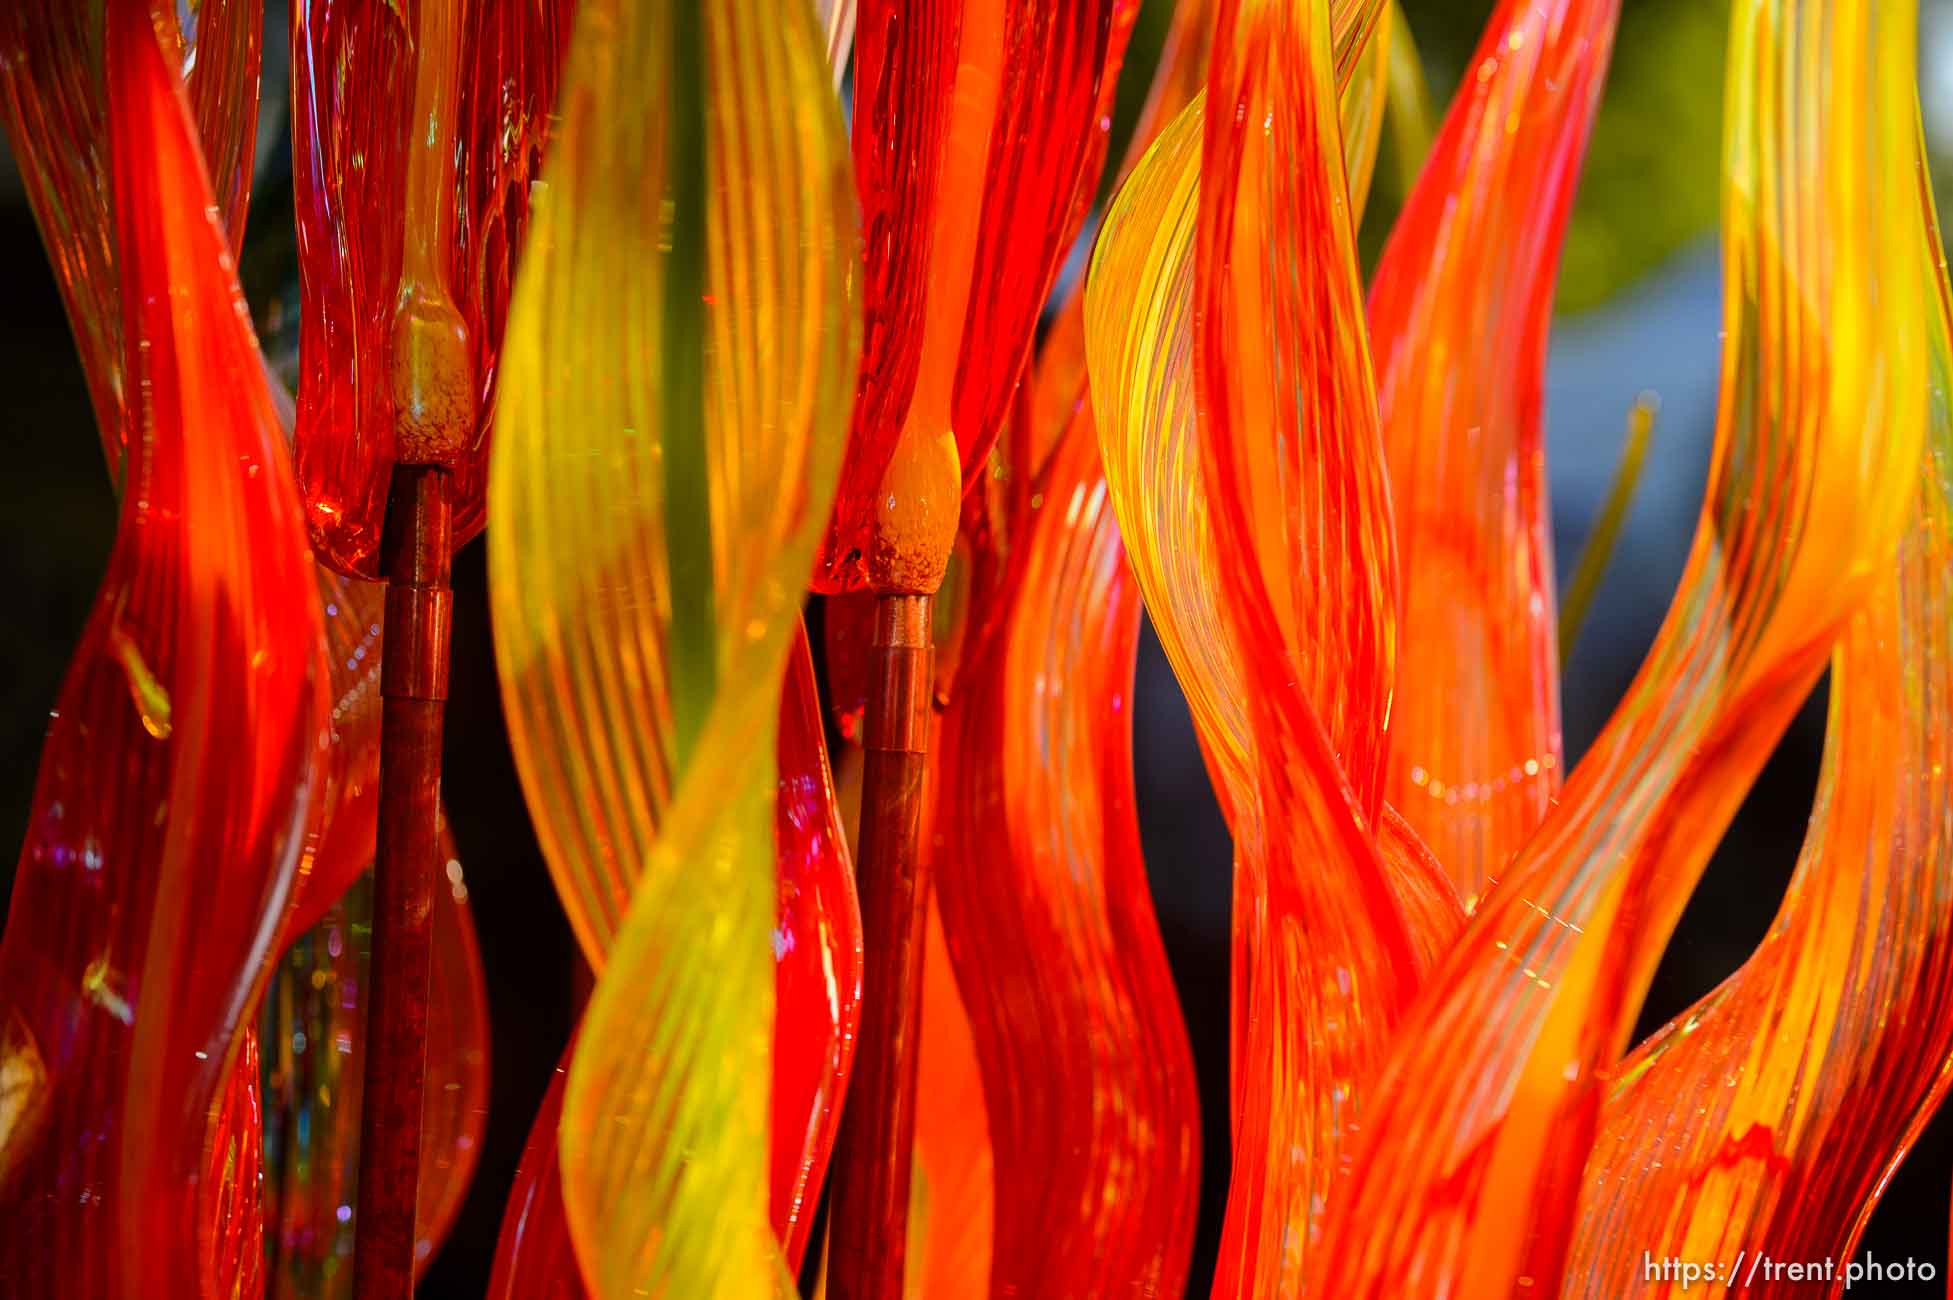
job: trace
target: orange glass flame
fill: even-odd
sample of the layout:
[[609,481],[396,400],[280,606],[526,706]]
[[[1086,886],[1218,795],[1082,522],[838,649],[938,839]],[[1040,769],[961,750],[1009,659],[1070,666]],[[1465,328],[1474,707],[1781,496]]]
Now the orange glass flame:
[[372,579],[392,466],[396,460],[452,466],[457,546],[482,528],[495,381],[515,262],[547,140],[573,0],[303,0],[294,6],[292,37],[295,178],[301,272],[301,314],[296,463],[312,538],[322,560],[348,575]]
[[[1953,854],[1942,830],[1953,807],[1949,724],[1953,724],[1953,500],[1953,417],[1944,397],[1953,374],[1953,318],[1944,264],[1924,267],[1937,289],[1928,328],[1931,433],[1907,530],[1896,560],[1850,623],[1832,659],[1830,720],[1816,809],[1797,869],[1770,932],[1744,967],[1613,1068],[1587,1170],[1563,1295],[1601,1299],[1643,1285],[1643,1256],[1725,1260],[1851,1260],[1878,1193],[1953,1081],[1953,1021],[1943,1012],[1953,984]],[[1810,1282],[1751,1269],[1725,1285],[1754,1294],[1791,1296]],[[1921,147],[1920,200],[1929,222],[1928,250],[1940,247]]]
[[[0,10],[0,117],[55,273],[75,337],[111,474],[122,483],[128,428],[121,411],[125,389],[123,319],[115,257],[118,238],[110,172],[109,108],[104,67],[104,3],[100,0],[17,0]],[[263,5],[243,0],[205,0],[192,11],[171,5],[171,20],[157,25],[168,58],[183,70],[197,135],[233,257],[241,245],[256,138]],[[174,15],[194,13],[191,31],[179,31]]]
[[1400,624],[1385,792],[1445,866],[1470,904],[1541,819],[1563,776],[1553,572],[1540,412],[1548,330],[1559,252],[1612,41],[1619,0],[1504,3],[1493,17],[1377,270],[1367,312],[1377,358],[1380,411],[1400,556]]
[[242,1040],[296,878],[315,805],[326,712],[322,630],[304,534],[276,412],[233,274],[229,237],[217,217],[186,96],[159,33],[175,26],[136,0],[110,0],[105,17],[106,78],[118,91],[108,135],[127,392],[142,394],[125,414],[126,481],[116,547],[51,727],[0,959],[8,1075],[33,1079],[2,1135],[0,1271],[13,1295],[195,1295],[228,1231],[202,1217],[226,1201],[192,1194],[209,1175],[205,1141]]
[[817,590],[935,591],[955,535],[960,497],[978,478],[1028,363],[1035,325],[1103,159],[1102,101],[1117,73],[1137,0],[1062,0],[1058,3],[870,0],[857,6],[854,124],[855,179],[861,202],[867,271],[863,300],[866,321],[857,400],[832,521],[814,572]]
[[1177,1293],[1184,1285],[1198,1183],[1198,1124],[1191,1056],[1147,893],[1133,804],[1129,702],[1140,608],[1107,503],[1089,411],[1083,411],[1029,491],[1029,511],[992,583],[973,591],[966,662],[942,725],[940,792],[933,819],[942,924],[974,1036],[995,1159],[996,1211],[991,1286],[1005,1293],[1049,1289],[1054,1294]]
[[1602,1117],[1603,1071],[1619,1058],[1657,957],[1711,849],[1859,601],[1886,571],[1915,494],[1926,415],[1929,259],[1916,170],[1913,6],[1857,0],[1777,0],[1738,8],[1732,24],[1724,222],[1725,338],[1717,445],[1705,502],[1683,586],[1639,678],[1544,820],[1498,879],[1401,1029],[1369,1105],[1346,1189],[1335,1198],[1310,1282],[1315,1294],[1393,1296],[1406,1286],[1472,1296],[1558,1288],[1585,1165]]

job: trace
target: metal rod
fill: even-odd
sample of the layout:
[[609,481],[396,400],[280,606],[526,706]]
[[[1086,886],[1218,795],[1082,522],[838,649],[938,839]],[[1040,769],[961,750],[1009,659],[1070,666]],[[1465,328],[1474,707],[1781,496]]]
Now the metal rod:
[[860,1026],[853,1072],[837,1141],[830,1206],[829,1295],[835,1300],[900,1300],[903,1285],[913,1146],[927,878],[921,850],[924,776],[933,690],[933,650],[930,639],[931,597],[918,595],[883,595],[878,598],[864,730],[863,788],[857,871],[862,901],[865,961]]
[[354,1294],[357,1300],[407,1300],[413,1287],[428,990],[430,916],[439,852],[437,827],[444,705],[447,693],[452,596],[449,585],[452,523],[449,470],[431,465],[397,465],[392,474],[381,560],[389,580],[383,634],[380,784],[354,1264]]

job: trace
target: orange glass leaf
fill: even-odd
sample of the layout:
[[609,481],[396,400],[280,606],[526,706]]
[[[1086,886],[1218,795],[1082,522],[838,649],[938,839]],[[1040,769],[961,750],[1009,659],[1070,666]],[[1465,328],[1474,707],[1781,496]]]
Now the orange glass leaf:
[[284,948],[314,926],[372,862],[376,844],[381,707],[380,680],[384,586],[346,578],[321,564],[314,564],[314,577],[325,626],[325,663],[330,683],[329,745],[325,753],[320,819],[279,945]]
[[[1216,1293],[1271,1293],[1294,1286],[1338,1157],[1399,1012],[1462,918],[1448,884],[1402,822],[1379,803],[1380,823],[1364,820],[1307,693],[1317,679],[1288,667],[1303,645],[1334,663],[1338,644],[1273,636],[1272,598],[1310,615],[1311,567],[1339,561],[1338,575],[1368,591],[1375,628],[1354,627],[1342,653],[1368,645],[1372,675],[1386,664],[1390,585],[1364,569],[1377,557],[1368,539],[1389,528],[1373,414],[1366,415],[1366,349],[1353,263],[1324,13],[1281,16],[1230,11],[1219,48],[1244,52],[1214,65],[1222,94],[1264,86],[1277,49],[1310,75],[1285,84],[1279,112],[1260,88],[1230,119],[1265,126],[1222,172],[1235,204],[1261,224],[1251,245],[1279,251],[1235,263],[1246,286],[1214,281],[1236,236],[1203,199],[1202,146],[1211,127],[1198,99],[1170,126],[1113,201],[1087,283],[1085,332],[1109,487],[1156,627],[1185,690],[1236,842],[1232,1102],[1237,1163]],[[1263,469],[1260,487],[1311,487],[1286,519],[1265,500],[1258,515],[1276,536],[1262,552],[1280,586],[1251,592],[1253,541],[1229,540],[1217,517],[1238,476],[1209,477],[1202,463],[1225,430],[1215,406],[1233,384],[1286,419],[1292,455],[1301,417],[1276,400],[1291,391],[1310,402],[1307,474]],[[1380,749],[1375,705],[1388,685],[1315,664],[1308,670],[1363,691],[1367,753]],[[1279,452],[1271,415],[1240,426],[1246,454]],[[1293,388],[1268,386],[1277,330]],[[1197,365],[1219,392],[1196,417]],[[1266,159],[1277,148],[1308,162],[1285,165],[1279,186]],[[1222,301],[1196,316],[1196,292],[1204,282]],[[1196,268],[1197,237],[1205,232],[1220,245]],[[1231,362],[1259,348],[1259,366]],[[1282,542],[1289,526],[1311,545]],[[1201,360],[1201,348],[1217,348],[1223,361]],[[1268,318],[1251,327],[1245,304]]]
[[[1131,172],[1154,140],[1196,98],[1204,94],[1216,15],[1216,0],[1183,0],[1175,6],[1155,77],[1121,168],[1122,177]],[[1390,16],[1386,0],[1335,0],[1331,7],[1338,89],[1341,96],[1346,141],[1364,133],[1352,128],[1359,113],[1350,100],[1353,86],[1366,76],[1360,67],[1366,55],[1373,53],[1379,32],[1389,26]],[[1350,175],[1366,170],[1348,151],[1354,145],[1346,146]],[[1363,199],[1353,193],[1353,202],[1360,212]]]
[[857,7],[853,158],[865,240],[864,337],[858,395],[832,521],[814,572],[818,590],[934,588],[954,533],[958,492],[948,461],[960,460],[962,484],[976,482],[1029,360],[1035,325],[1103,156],[1100,104],[1106,86],[1115,80],[1136,0],[1060,0],[1056,3],[868,0]]
[[[1070,219],[1057,240],[1059,267],[1071,253],[1096,202],[1108,154],[1124,61],[1143,0],[1114,0],[1106,50],[1102,58],[1104,68],[1098,80],[1096,100],[1086,138],[1083,158],[1079,165]],[[1051,314],[1057,305],[1052,292],[1059,268],[1055,267],[1035,310],[1038,318]],[[1021,391],[1021,383],[1013,380],[1004,397],[1004,416],[999,417],[999,429]],[[1034,344],[1027,348],[1026,366],[1018,380],[1028,379],[1036,367],[1030,363],[1041,350]]]
[[[950,332],[938,349],[927,331],[912,419],[931,432],[945,423],[956,433],[966,489],[975,479],[1003,425],[1011,401],[1029,363],[1036,323],[1103,167],[1109,109],[1139,0],[1018,0],[1003,6],[1001,76],[981,174],[965,168],[974,161],[959,131],[934,206],[946,232],[974,219],[967,312],[960,338]],[[984,57],[985,41],[997,39],[982,29],[981,4],[966,7],[964,64],[958,76],[958,110],[968,103],[971,57]],[[939,265],[954,284],[957,252],[951,236],[938,246]]]
[[326,714],[321,627],[299,510],[277,417],[231,267],[229,239],[217,220],[187,99],[145,3],[110,0],[105,25],[106,79],[118,92],[108,136],[128,391],[143,396],[126,417],[126,485],[116,546],[51,726],[0,958],[9,1076],[33,1079],[0,1143],[0,1274],[10,1295],[197,1295],[211,1227],[198,1222],[208,1130],[265,975],[314,809]]
[[[1123,187],[1108,214],[1088,281],[1084,327],[1109,485],[1138,578],[1166,653],[1186,693],[1214,786],[1240,846],[1261,844],[1255,751],[1247,711],[1249,692],[1219,605],[1221,586],[1195,419],[1193,265],[1204,110],[1200,77],[1190,76],[1189,61],[1203,70],[1209,32],[1194,16],[1195,7],[1181,10],[1171,37],[1173,52],[1147,111],[1154,119],[1178,102],[1186,104]],[[1251,925],[1234,948],[1234,1118],[1239,1120],[1250,965],[1256,960],[1257,930]],[[1365,72],[1350,52],[1359,48],[1377,7],[1338,5],[1334,30],[1339,64]],[[1246,923],[1259,915],[1259,866],[1245,861],[1235,873],[1236,915]],[[1348,113],[1362,92],[1361,75],[1342,87],[1345,159],[1361,144],[1348,136]],[[1418,951],[1431,951],[1456,917],[1436,916],[1437,929],[1419,932]],[[1061,321],[1050,346],[1063,347],[1069,335]],[[1384,868],[1394,873],[1410,858],[1385,857]],[[1418,881],[1392,878],[1392,888],[1417,889]],[[1042,396],[1041,409],[1060,409],[1055,398]]]
[[[262,1019],[266,1058],[264,1104],[267,1295],[282,1300],[335,1300],[350,1296],[363,1082],[372,900],[371,876],[361,876],[284,955],[268,992]],[[477,1163],[489,1098],[489,1025],[485,978],[466,888],[451,840],[443,831],[444,878],[434,891],[415,1267],[424,1270],[457,1215]]]
[[293,168],[301,279],[300,373],[295,458],[313,541],[319,555],[356,576],[377,577],[374,565],[394,446],[387,350],[399,276],[413,63],[406,8],[372,0],[298,0],[291,15]]
[[562,1196],[558,1140],[565,1086],[576,1042],[574,1036],[559,1062],[527,1138],[500,1229],[494,1267],[485,1300],[585,1300],[589,1294],[576,1261]]
[[1373,837],[1393,652],[1395,557],[1347,198],[1327,12],[1320,3],[1296,9],[1251,0],[1221,5],[1209,78],[1194,255],[1194,389],[1200,396],[1200,461],[1220,568],[1220,606],[1242,666],[1255,749],[1256,820],[1236,815],[1237,894],[1248,906],[1236,915],[1239,1077],[1235,1165],[1214,1294],[1269,1294],[1298,1286],[1304,1259],[1388,1033],[1421,973],[1410,930]]
[[196,1188],[202,1295],[256,1296],[264,1292],[265,1218],[261,1177],[263,1126],[259,1039],[253,1026],[244,1025],[209,1128],[203,1171]]
[[[1085,399],[1088,373],[1083,317],[1084,277],[1079,277],[1046,306],[1054,317],[1038,350],[1027,397],[1020,395],[1019,411],[1010,427],[1011,445],[1003,467],[1023,496],[1028,497],[1028,483],[1071,424]],[[1145,104],[1118,166],[1118,179],[1124,181],[1162,131],[1202,89],[1212,28],[1211,0],[1187,0],[1175,8]],[[1097,190],[1081,186],[1079,219],[1083,220]],[[1101,121],[1109,132],[1111,101],[1101,102]],[[1103,160],[1095,160],[1089,171],[1096,175]],[[1116,93],[1116,78],[1106,88]]]
[[[1339,6],[1334,22],[1338,49],[1357,50],[1361,54],[1340,86],[1340,107],[1353,210],[1360,218],[1381,133],[1384,67],[1389,51],[1389,9],[1360,0]],[[1164,130],[1178,120],[1190,102],[1203,95],[1213,27],[1212,0],[1187,0],[1175,9],[1148,97],[1118,170],[1121,181],[1128,177]],[[1056,314],[1037,356],[1029,421],[1022,421],[1034,448],[1028,463],[1039,467],[1084,398],[1087,369],[1081,276],[1067,297],[1055,298],[1046,311]]]
[[[861,210],[864,263],[861,296],[864,321],[856,399],[830,524],[815,566],[815,587],[830,592],[866,586],[878,496],[917,385],[936,232],[934,196],[943,167],[950,120],[949,99],[957,75],[961,5],[951,0],[899,6],[891,0],[857,3],[852,148],[854,177]],[[937,503],[954,520],[953,500]]]
[[1386,802],[1377,829],[1377,847],[1386,872],[1386,880],[1406,925],[1419,970],[1430,971],[1445,956],[1464,924],[1467,912],[1448,874],[1402,815]]
[[911,1187],[910,1234],[905,1294],[915,1300],[989,1300],[996,1220],[995,1160],[980,1068],[968,1012],[957,985],[944,936],[939,897],[932,894],[926,924],[920,1039],[917,1064],[915,1162]]
[[[1587,1168],[1564,1294],[1601,1299],[1643,1286],[1642,1252],[1697,1259],[1849,1260],[1885,1180],[1946,1093],[1953,1023],[1942,1011],[1953,992],[1953,849],[1942,831],[1953,809],[1953,621],[1953,420],[1944,397],[1953,374],[1953,340],[1944,267],[1935,266],[1939,294],[1931,331],[1932,431],[1909,530],[1892,571],[1850,623],[1832,661],[1830,726],[1814,816],[1802,856],[1770,934],[1737,973],[1628,1057],[1615,1071]],[[1767,1275],[1743,1288],[1765,1294],[1796,1294],[1789,1279]]]
[[1369,321],[1377,359],[1379,401],[1401,560],[1400,646],[1385,789],[1472,902],[1543,816],[1562,776],[1553,567],[1540,415],[1546,347],[1561,242],[1610,52],[1619,0],[1507,0],[1492,17],[1418,182],[1401,213],[1370,290]]
[[[102,4],[13,5],[0,14],[0,80],[8,89],[0,104],[68,306],[118,493],[124,487],[122,333],[114,259],[115,221],[109,208],[106,112],[100,70],[102,57]],[[283,943],[310,926],[372,858],[378,753],[378,634],[383,590],[320,569],[317,584],[326,615],[328,664],[332,679],[332,744],[321,815],[312,823],[319,838],[307,854],[293,913],[286,920]],[[199,6],[170,12],[194,20],[185,41],[172,20],[159,24],[159,37],[188,68],[187,87],[199,142],[223,200],[219,205],[233,256],[242,238],[257,117],[262,5],[228,0],[204,0]],[[288,399],[275,390],[272,395],[289,442]]]
[[1105,220],[1083,298],[1091,388],[1107,480],[1126,546],[1156,631],[1185,693],[1220,804],[1232,823],[1253,809],[1252,745],[1241,666],[1220,619],[1218,569],[1207,495],[1202,485],[1192,363],[1194,240],[1205,101],[1195,99],[1169,126],[1117,194]]
[[322,559],[348,575],[372,578],[391,470],[397,457],[452,465],[457,545],[482,527],[493,391],[515,260],[527,219],[530,184],[538,174],[568,35],[569,0],[297,0],[292,27],[294,150],[302,314],[296,462],[313,541]]
[[[476,465],[487,453],[498,364],[518,257],[526,229],[531,186],[539,180],[576,0],[474,0],[464,6],[462,20],[454,238],[448,266],[455,302],[469,326],[478,421],[473,447]],[[457,544],[481,525],[479,513],[465,522],[457,509]]]
[[1176,1294],[1184,1285],[1198,1180],[1198,1120],[1190,1051],[1150,905],[1133,808],[1129,701],[1140,609],[1106,500],[1090,414],[1082,414],[1032,496],[1043,503],[1000,584],[974,593],[972,637],[938,747],[943,774],[933,820],[941,917],[980,1061],[997,1170],[992,1289],[1069,1295]]
[[[128,427],[122,417],[124,329],[115,260],[118,239],[109,170],[109,104],[104,84],[104,0],[14,0],[0,8],[0,117],[53,266],[79,350],[111,473],[122,484]],[[199,5],[171,5],[158,31],[188,79],[189,104],[231,250],[241,245],[256,135],[263,5],[252,0],[204,0]],[[190,24],[184,32],[173,21],[180,13]]]
[[1836,633],[1889,563],[1915,492],[1926,415],[1927,253],[1915,170],[1914,6],[1862,0],[1774,0],[1737,9],[1730,40],[1724,223],[1725,323],[1721,412],[1706,501],[1681,589],[1639,678],[1542,823],[1501,875],[1404,1025],[1368,1109],[1348,1188],[1334,1200],[1310,1293],[1351,1297],[1558,1290],[1582,1174],[1601,1115],[1602,1072],[1617,1061],[1672,925],[1728,819],[1820,669]]
[[1221,568],[1250,682],[1264,664],[1266,679],[1299,682],[1333,746],[1366,820],[1378,813],[1383,738],[1394,660],[1395,553],[1332,82],[1327,77],[1331,33],[1324,18],[1256,0],[1221,5],[1204,124],[1195,277],[1196,312],[1205,319],[1196,341],[1194,377],[1206,406],[1200,447],[1217,543],[1231,561]]
[[164,40],[176,39],[169,49],[181,67],[208,174],[234,257],[241,248],[254,166],[260,97],[263,8],[244,0],[195,0],[173,6],[178,22],[158,25]]
[[788,1266],[797,1273],[806,1249],[814,1206],[835,1140],[859,1019],[862,971],[862,932],[851,858],[828,763],[818,690],[804,627],[788,659],[778,740],[779,777],[775,802],[778,904],[773,937],[776,989],[773,1057],[771,1206],[773,1226],[786,1251]]

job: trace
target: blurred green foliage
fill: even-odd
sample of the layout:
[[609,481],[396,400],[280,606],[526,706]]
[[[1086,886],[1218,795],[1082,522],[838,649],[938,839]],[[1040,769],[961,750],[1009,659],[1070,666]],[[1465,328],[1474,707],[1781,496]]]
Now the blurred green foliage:
[[1723,81],[1729,17],[1725,6],[1692,0],[1652,1],[1624,7],[1616,52],[1573,214],[1560,277],[1559,306],[1566,311],[1596,304],[1653,269],[1685,246],[1713,233],[1719,220]]

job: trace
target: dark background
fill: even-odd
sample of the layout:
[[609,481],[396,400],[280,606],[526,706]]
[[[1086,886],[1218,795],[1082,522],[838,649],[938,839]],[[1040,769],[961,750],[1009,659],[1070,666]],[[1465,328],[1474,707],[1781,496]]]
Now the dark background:
[[[1548,388],[1547,428],[1561,573],[1569,571],[1610,478],[1630,400],[1646,388],[1663,398],[1655,454],[1594,615],[1563,670],[1569,755],[1589,744],[1640,662],[1679,574],[1706,470],[1714,410],[1720,304],[1714,233],[1725,7],[1692,0],[1627,0],[1613,72],[1568,245]],[[70,333],[31,217],[10,166],[0,178],[0,394],[6,473],[0,476],[0,557],[8,609],[0,624],[0,842],[21,842],[47,714],[109,551],[115,510]],[[445,792],[479,927],[493,1018],[491,1106],[479,1170],[460,1218],[420,1290],[427,1297],[476,1297],[484,1290],[504,1202],[528,1127],[571,1022],[573,944],[530,829],[501,723],[485,597],[484,549],[478,542],[458,556],[453,698],[448,715]],[[1175,682],[1150,634],[1142,648],[1134,719],[1140,815],[1159,918],[1200,1069],[1207,1155],[1191,1294],[1205,1294],[1225,1199],[1229,847]],[[1767,929],[1805,832],[1823,733],[1822,700],[1805,708],[1735,821],[1677,931],[1642,1015],[1644,1032],[1679,1012],[1737,966]],[[1942,1116],[1893,1179],[1864,1242],[1874,1253],[1945,1262],[1953,1128]],[[1431,0],[1406,5],[1440,108],[1491,5],[1483,0]],[[1937,147],[1953,136],[1953,5],[1927,0],[1922,30],[1922,76],[1929,136]],[[290,196],[261,181],[250,236],[260,264],[281,258]],[[1373,257],[1400,195],[1387,153],[1362,241]],[[1134,49],[1140,58],[1167,6],[1148,0]],[[269,138],[276,138],[282,78],[268,67]],[[282,50],[282,25],[272,23],[266,48]],[[266,149],[266,175],[279,175],[276,149]]]

